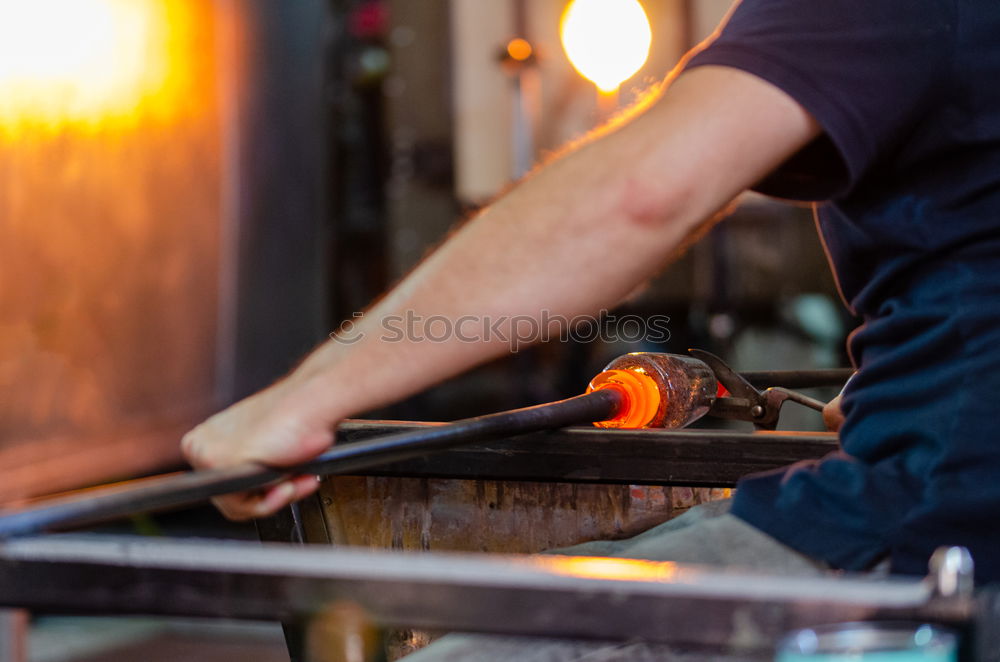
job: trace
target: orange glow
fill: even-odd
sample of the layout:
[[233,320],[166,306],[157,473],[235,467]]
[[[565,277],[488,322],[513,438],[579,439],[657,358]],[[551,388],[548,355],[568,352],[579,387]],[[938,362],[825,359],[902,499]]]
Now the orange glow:
[[55,126],[67,123],[93,125],[135,116],[139,110],[159,115],[176,109],[178,59],[193,57],[176,35],[185,28],[187,4],[160,0],[0,0],[0,130],[25,125]]
[[596,427],[611,428],[642,428],[650,425],[660,409],[662,398],[657,381],[652,377],[640,369],[623,370],[615,369],[601,372],[589,383],[587,392],[610,388],[625,395],[622,407],[612,419],[594,423]]
[[544,559],[548,570],[560,574],[587,578],[632,581],[671,581],[677,577],[677,565],[672,562],[658,562],[639,560],[602,557],[567,557],[553,557]]
[[230,214],[227,194],[231,159],[227,151],[232,117],[238,113],[245,61],[243,2],[198,0],[0,0],[0,479],[0,503],[130,475],[146,474],[180,462],[176,436],[212,411],[217,396],[214,365],[218,353],[220,257],[224,252],[220,218]]
[[613,92],[626,80],[635,74],[645,63],[651,43],[651,29],[645,12],[638,0],[572,0],[563,13],[560,30],[563,47],[570,61],[580,74],[595,83],[600,90],[607,93]]
[[524,61],[530,58],[533,52],[531,44],[523,38],[514,38],[507,44],[507,53],[513,60],[520,61]]

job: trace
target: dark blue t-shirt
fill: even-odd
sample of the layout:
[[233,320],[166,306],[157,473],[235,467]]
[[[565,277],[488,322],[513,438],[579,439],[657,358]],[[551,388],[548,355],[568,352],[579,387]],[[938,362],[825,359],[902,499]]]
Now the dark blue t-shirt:
[[889,553],[896,572],[924,573],[928,555],[937,545],[962,544],[971,547],[981,580],[1000,580],[1000,317],[1000,1],[971,0],[743,0],[717,38],[688,62],[687,66],[720,65],[746,70],[784,90],[816,118],[825,134],[757,187],[780,197],[817,201],[818,225],[845,301],[866,323],[851,337],[850,350],[860,372],[844,392],[843,454],[742,481],[733,512],[791,546],[847,569],[861,569]]

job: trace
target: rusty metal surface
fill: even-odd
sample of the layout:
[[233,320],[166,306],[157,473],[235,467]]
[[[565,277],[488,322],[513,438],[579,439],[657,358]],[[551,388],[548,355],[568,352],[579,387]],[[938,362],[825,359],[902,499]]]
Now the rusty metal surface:
[[327,528],[334,543],[392,549],[470,551],[506,553],[529,553],[571,545],[582,541],[628,537],[667,520],[695,504],[727,496],[728,490],[678,487],[455,480],[391,477],[331,477],[324,481],[320,491]]
[[[818,457],[836,448],[836,436],[825,433],[750,433],[698,430],[603,430],[595,428],[573,428],[476,445],[372,470],[379,475],[327,477],[320,488],[323,522],[333,544],[361,545],[376,548],[527,553],[562,547],[589,540],[627,538],[669,519],[696,504],[730,495],[728,489],[701,487],[697,484],[732,485],[740,475],[811,457]],[[339,430],[341,440],[349,442],[422,424],[384,421],[348,421]],[[674,483],[673,487],[632,482]],[[515,480],[527,474],[538,481]]]

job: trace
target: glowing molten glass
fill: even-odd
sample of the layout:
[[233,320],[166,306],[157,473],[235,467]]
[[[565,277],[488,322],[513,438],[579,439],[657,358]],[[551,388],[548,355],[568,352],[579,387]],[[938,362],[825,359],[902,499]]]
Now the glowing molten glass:
[[615,417],[610,420],[594,423],[599,427],[644,428],[652,424],[661,405],[661,395],[659,387],[655,379],[644,372],[632,370],[606,370],[595,377],[588,386],[588,392],[597,390],[610,389],[617,391],[623,396],[623,403]]
[[642,6],[638,0],[573,0],[564,11],[561,22],[561,36],[563,47],[570,61],[580,74],[595,83],[599,89],[605,92],[613,92],[626,80],[635,74],[645,63],[651,43],[651,31],[648,19]]
[[658,427],[677,428],[686,426],[705,415],[714,403],[718,384],[711,369],[701,361],[687,356],[658,353],[630,353],[615,359],[589,383],[587,392],[612,388],[623,395],[623,403],[614,417],[605,421],[595,422],[595,426],[609,428],[643,428]]
[[158,101],[167,85],[171,67],[171,31],[176,29],[180,6],[159,0],[0,0],[0,124],[9,125],[18,123],[47,124],[62,122],[91,122],[132,113],[143,101]]

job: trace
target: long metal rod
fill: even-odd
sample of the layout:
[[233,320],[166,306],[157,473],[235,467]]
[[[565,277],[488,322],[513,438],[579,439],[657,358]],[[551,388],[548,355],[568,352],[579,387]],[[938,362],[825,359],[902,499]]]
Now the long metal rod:
[[196,503],[218,495],[264,487],[290,475],[347,473],[390,462],[404,460],[462,444],[612,418],[620,403],[620,394],[611,390],[602,390],[552,403],[461,420],[452,423],[415,429],[357,443],[336,446],[309,462],[292,468],[272,468],[255,465],[244,465],[231,468],[185,472],[88,491],[48,501],[0,516],[0,539],[49,531],[69,530],[128,515],[154,511]]
[[155,540],[121,536],[75,535],[14,540],[0,544],[0,606],[24,607],[39,612],[102,614],[144,614],[285,620],[322,613],[325,607],[347,601],[360,606],[376,623],[392,626],[622,640],[640,639],[670,643],[770,651],[776,638],[794,628],[823,623],[881,618],[958,623],[970,617],[974,606],[969,597],[937,599],[931,583],[913,578],[873,581],[868,578],[778,576],[658,562],[605,558],[426,553],[218,541]]

